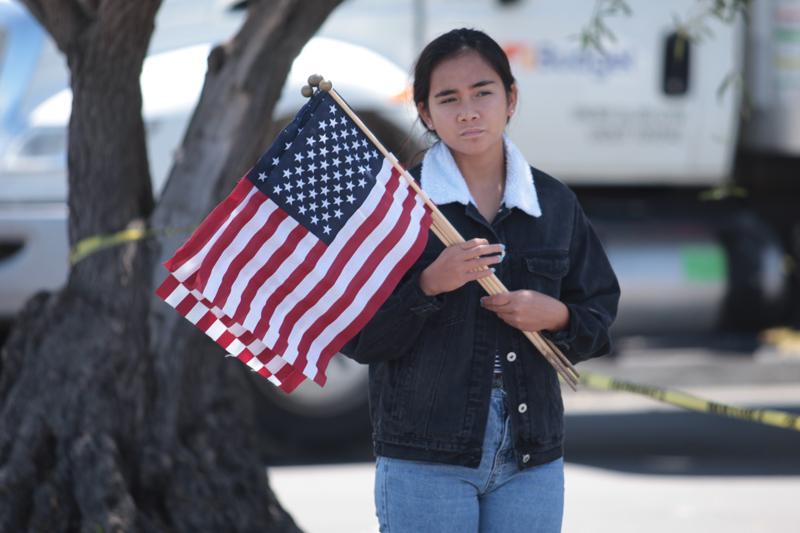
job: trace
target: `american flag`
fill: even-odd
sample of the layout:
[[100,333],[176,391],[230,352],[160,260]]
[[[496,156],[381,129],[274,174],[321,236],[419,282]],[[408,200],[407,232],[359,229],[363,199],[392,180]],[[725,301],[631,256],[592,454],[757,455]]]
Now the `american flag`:
[[317,91],[227,198],[215,208],[165,265],[170,273],[156,293],[232,355],[289,393],[307,378],[324,386],[327,363],[369,320],[423,251],[431,221],[430,209],[327,92]]

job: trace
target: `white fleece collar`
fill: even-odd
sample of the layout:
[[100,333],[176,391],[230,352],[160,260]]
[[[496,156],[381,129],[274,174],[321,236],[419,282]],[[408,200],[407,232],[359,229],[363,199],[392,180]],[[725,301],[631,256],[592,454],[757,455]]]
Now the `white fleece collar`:
[[[422,188],[435,204],[443,204],[457,202],[466,205],[470,202],[476,204],[460,171],[449,149],[443,142],[439,141],[426,152],[422,164],[420,183]],[[506,181],[503,201],[507,208],[515,207],[534,217],[538,217],[542,214],[530,167],[526,159],[508,137],[503,135],[506,164]]]

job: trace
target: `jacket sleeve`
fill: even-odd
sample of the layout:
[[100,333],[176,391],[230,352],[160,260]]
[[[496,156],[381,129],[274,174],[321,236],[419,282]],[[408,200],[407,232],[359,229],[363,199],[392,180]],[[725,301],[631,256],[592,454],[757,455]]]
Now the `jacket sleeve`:
[[542,332],[543,335],[558,345],[570,361],[574,363],[607,354],[610,350],[609,328],[616,316],[620,292],[618,281],[599,239],[577,200],[575,199],[573,230],[570,246],[570,270],[562,281],[561,300],[567,306],[569,313],[569,327],[557,332]]
[[393,292],[359,334],[346,344],[341,350],[343,354],[361,363],[370,363],[398,358],[410,352],[428,318],[442,308],[446,295],[428,296],[419,287],[419,275],[430,262],[420,259],[406,274]]

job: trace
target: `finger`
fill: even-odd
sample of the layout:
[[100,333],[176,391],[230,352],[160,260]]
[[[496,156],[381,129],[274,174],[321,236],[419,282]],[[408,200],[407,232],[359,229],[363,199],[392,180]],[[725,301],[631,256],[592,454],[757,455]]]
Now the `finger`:
[[506,245],[499,243],[493,244],[485,244],[477,246],[471,250],[474,252],[478,252],[480,255],[501,254],[505,254]]
[[483,256],[492,256],[496,255],[501,256],[505,256],[505,246],[502,244],[481,244],[470,248],[462,250],[462,253],[471,257],[475,258]]
[[488,244],[488,240],[481,238],[475,238],[464,242],[458,245],[462,250],[470,250],[474,248],[479,246]]
[[511,304],[512,299],[509,292],[500,294],[485,296],[480,300],[485,306],[500,307],[505,306]]
[[500,263],[503,260],[498,256],[489,256],[487,257],[483,257],[471,259],[466,259],[466,264],[470,270],[481,270],[492,265]]
[[477,280],[489,277],[494,274],[495,270],[493,268],[489,268],[485,270],[476,270],[470,271],[465,274],[465,279],[468,281]]

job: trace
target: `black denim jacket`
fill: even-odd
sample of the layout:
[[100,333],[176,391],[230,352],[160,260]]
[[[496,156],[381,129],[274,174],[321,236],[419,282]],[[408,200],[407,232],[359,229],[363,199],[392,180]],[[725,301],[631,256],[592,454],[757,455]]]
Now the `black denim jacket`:
[[[429,298],[419,287],[419,274],[441,253],[444,245],[431,232],[423,254],[365,328],[342,351],[347,355],[370,366],[370,406],[375,454],[399,458],[478,467],[491,393],[495,353],[500,353],[517,463],[523,468],[551,461],[563,455],[563,402],[556,372],[521,332],[509,326],[479,304],[485,291],[474,281],[454,291]],[[449,203],[438,207],[465,239],[484,238],[491,243],[505,243],[507,256],[496,268],[496,274],[510,290],[532,289],[560,299],[569,308],[569,329],[542,333],[555,342],[573,363],[608,353],[610,347],[608,329],[615,317],[620,289],[602,246],[573,193],[566,186],[541,171],[531,169],[543,216],[533,217],[516,208],[502,208],[490,225],[472,204]],[[419,166],[411,172],[419,178]]]

